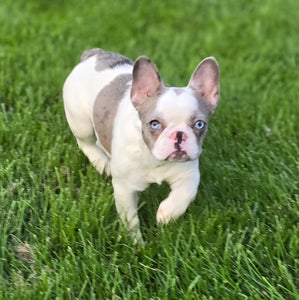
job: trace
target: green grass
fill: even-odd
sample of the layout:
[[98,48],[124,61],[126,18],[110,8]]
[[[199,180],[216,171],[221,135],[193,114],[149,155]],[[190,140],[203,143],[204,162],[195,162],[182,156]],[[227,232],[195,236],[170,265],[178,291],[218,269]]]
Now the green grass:
[[[91,1],[1,0],[0,5],[0,299],[299,299],[299,240],[298,157],[299,25],[298,18],[299,4],[297,0],[233,1],[169,1]],[[111,180],[99,175],[79,150],[65,120],[61,95],[63,82],[77,62],[83,50],[94,47],[119,52],[133,59],[142,54],[148,55],[157,65],[166,83],[178,86],[185,85],[198,62],[206,56],[215,55],[221,66],[221,99],[219,107],[213,117],[200,161],[202,177],[197,198],[183,217],[166,227],[156,226],[155,216],[159,203],[168,192],[168,186],[153,186],[140,195],[141,227],[146,244],[144,248],[135,247],[118,220],[113,201]]]

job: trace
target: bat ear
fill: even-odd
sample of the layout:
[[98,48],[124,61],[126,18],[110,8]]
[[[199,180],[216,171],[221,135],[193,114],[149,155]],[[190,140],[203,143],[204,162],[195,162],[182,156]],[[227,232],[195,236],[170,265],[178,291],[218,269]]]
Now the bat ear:
[[162,86],[163,84],[157,68],[147,57],[142,56],[137,59],[134,65],[133,70],[133,78],[131,92],[131,101],[135,107],[139,105],[149,98],[156,95]]
[[214,57],[208,57],[201,62],[197,67],[191,77],[188,86],[198,92],[201,96],[210,106],[212,111],[216,108],[219,100],[219,89],[220,91],[219,82],[220,74],[219,65],[217,61]]

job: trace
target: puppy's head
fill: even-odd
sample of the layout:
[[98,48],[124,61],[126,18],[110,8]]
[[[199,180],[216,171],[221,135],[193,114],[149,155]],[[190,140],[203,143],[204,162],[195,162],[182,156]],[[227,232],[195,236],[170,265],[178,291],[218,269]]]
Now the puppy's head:
[[189,82],[188,86],[183,88],[165,87],[162,81],[157,68],[147,57],[141,57],[136,60],[133,70],[133,79],[131,91],[131,100],[139,114],[140,119],[142,123],[142,133],[144,141],[151,152],[158,160],[179,161],[184,161],[197,159],[202,151],[202,144],[207,132],[209,118],[216,108],[219,98],[219,67],[217,61],[212,57],[204,59],[196,68]]

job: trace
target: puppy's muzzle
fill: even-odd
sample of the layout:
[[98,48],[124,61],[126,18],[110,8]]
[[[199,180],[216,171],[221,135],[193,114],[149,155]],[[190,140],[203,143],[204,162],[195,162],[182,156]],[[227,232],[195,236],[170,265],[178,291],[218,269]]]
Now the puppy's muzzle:
[[184,151],[181,145],[185,140],[186,142],[187,137],[185,133],[181,131],[177,131],[173,133],[172,133],[170,137],[174,140],[174,147],[175,151],[170,154],[167,158],[167,160],[173,161],[174,160],[181,161],[185,161],[190,159],[190,158],[185,150]]

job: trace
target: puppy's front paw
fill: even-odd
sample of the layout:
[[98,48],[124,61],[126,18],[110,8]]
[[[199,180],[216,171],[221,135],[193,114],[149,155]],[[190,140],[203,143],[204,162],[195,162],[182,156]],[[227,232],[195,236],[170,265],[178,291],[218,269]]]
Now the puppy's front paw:
[[169,222],[177,219],[184,211],[181,212],[180,208],[175,205],[172,201],[165,199],[167,200],[162,201],[157,212],[157,217],[156,215],[157,221],[157,222],[161,224],[165,224],[169,223]]

